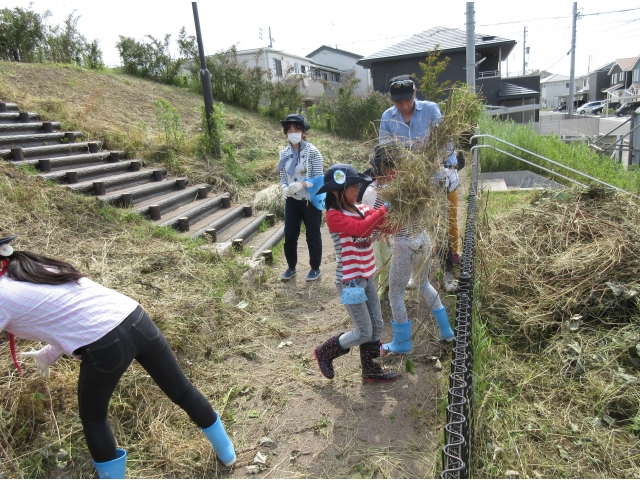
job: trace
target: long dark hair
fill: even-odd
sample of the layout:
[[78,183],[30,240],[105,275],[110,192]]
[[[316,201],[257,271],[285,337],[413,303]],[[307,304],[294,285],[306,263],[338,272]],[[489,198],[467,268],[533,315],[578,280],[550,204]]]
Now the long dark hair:
[[7,276],[16,281],[28,282],[38,284],[58,285],[70,282],[78,283],[85,275],[69,263],[53,258],[40,255],[27,251],[14,251],[11,256],[7,257],[9,264],[7,268]]
[[[333,193],[334,191],[338,191],[341,199],[343,198],[344,194],[344,189],[339,190],[334,190],[327,192],[325,200],[325,206],[327,211],[331,209],[342,210],[341,200],[340,202]],[[355,204],[348,204],[353,210],[359,214],[361,218],[365,218],[363,214],[360,210]]]

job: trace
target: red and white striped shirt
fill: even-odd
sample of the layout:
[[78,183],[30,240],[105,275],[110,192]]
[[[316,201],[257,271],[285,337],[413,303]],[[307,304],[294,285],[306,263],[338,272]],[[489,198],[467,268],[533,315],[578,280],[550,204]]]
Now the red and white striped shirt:
[[78,284],[70,282],[59,285],[47,285],[28,282],[16,281],[4,275],[0,279],[0,331],[5,330],[20,338],[48,343],[39,358],[51,366],[63,353],[73,357],[73,351],[99,339],[112,330],[137,308],[138,302],[120,293],[96,283],[85,277],[80,279]]
[[377,211],[366,205],[357,206],[364,216],[364,219],[356,213],[342,210],[331,209],[327,211],[326,216],[327,225],[331,234],[336,252],[336,258],[337,264],[335,282],[339,283],[359,278],[369,278],[374,275],[376,270],[372,244],[373,240],[372,235],[375,228],[384,222],[387,211],[384,205]]

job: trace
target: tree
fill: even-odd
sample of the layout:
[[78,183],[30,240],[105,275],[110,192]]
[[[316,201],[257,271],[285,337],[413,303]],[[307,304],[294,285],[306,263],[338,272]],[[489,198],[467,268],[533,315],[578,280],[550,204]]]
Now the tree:
[[34,12],[30,9],[24,9],[16,7],[12,9],[5,8],[0,11],[0,60],[30,62],[37,61],[41,48],[45,42],[47,37],[44,22],[46,18],[51,14],[47,11],[42,15]]
[[443,53],[438,48],[440,44],[436,44],[434,50],[429,52],[426,58],[426,63],[419,63],[423,73],[419,88],[424,98],[430,101],[438,103],[442,101],[446,96],[446,90],[452,86],[450,79],[440,84],[437,80],[439,76],[447,67],[450,61],[450,57],[446,57],[439,61],[440,54]]

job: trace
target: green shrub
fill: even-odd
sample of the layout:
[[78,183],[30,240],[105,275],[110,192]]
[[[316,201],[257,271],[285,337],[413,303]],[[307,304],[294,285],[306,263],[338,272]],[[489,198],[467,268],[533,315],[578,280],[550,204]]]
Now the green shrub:
[[203,103],[201,107],[201,124],[202,132],[198,137],[198,141],[197,154],[202,156],[211,155],[219,159],[222,142],[222,135],[225,125],[223,108],[222,104],[218,103],[213,105],[213,114],[209,121],[210,128],[208,128],[205,107]]
[[51,15],[49,11],[41,14],[31,11],[31,3],[28,9],[17,7],[11,9],[5,8],[0,11],[0,60],[28,62],[43,62],[48,61],[76,65],[94,69],[103,68],[102,54],[97,39],[89,44],[85,37],[78,32],[77,25],[80,17],[75,15],[75,11],[66,17],[62,27],[58,25],[47,25],[46,21]]
[[176,108],[170,105],[164,98],[154,102],[156,109],[156,118],[164,133],[165,143],[173,152],[179,152],[184,146],[186,136],[181,123],[181,118]]
[[355,89],[361,80],[355,78],[355,74],[351,73],[344,76],[341,86],[334,88],[326,84],[330,91],[329,95],[324,95],[319,98],[317,112],[315,109],[313,122],[321,122],[322,118],[327,128],[334,133],[348,138],[359,139],[376,137],[382,113],[391,106],[391,101],[386,95],[370,90],[363,95],[356,94]]
[[300,109],[302,102],[302,95],[298,87],[299,79],[296,75],[287,76],[283,79],[275,82],[269,82],[266,91],[268,102],[264,112],[269,116],[275,118],[284,118],[288,114],[296,112]]
[[[211,76],[212,91],[215,100],[241,107],[251,111],[258,111],[258,107],[261,101],[266,94],[270,84],[265,77],[267,71],[258,66],[250,67],[245,62],[238,59],[236,46],[233,46],[227,50],[222,50],[213,55],[206,58],[206,66]],[[190,69],[192,77],[191,87],[200,93],[202,89],[199,78],[200,60],[192,62]]]
[[195,37],[191,36],[187,37],[183,26],[177,42],[181,56],[175,59],[170,53],[171,34],[166,34],[162,41],[150,35],[146,35],[148,42],[136,40],[130,37],[119,36],[120,40],[116,45],[122,61],[124,72],[161,83],[183,87],[184,83],[181,72],[187,59],[196,54]]

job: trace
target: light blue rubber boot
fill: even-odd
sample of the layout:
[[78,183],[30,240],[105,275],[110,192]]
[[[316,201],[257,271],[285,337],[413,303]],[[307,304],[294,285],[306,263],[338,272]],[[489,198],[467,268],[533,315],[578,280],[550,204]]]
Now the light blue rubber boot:
[[212,445],[220,461],[226,466],[230,466],[236,462],[236,454],[232,443],[225,430],[219,415],[216,411],[217,419],[215,423],[209,427],[202,430]]
[[116,448],[116,453],[117,457],[113,460],[105,462],[94,462],[98,475],[100,479],[125,479],[127,452],[122,449]]
[[382,348],[385,353],[408,354],[412,352],[411,333],[411,320],[408,319],[406,323],[398,324],[391,320],[391,322],[393,333],[393,339],[391,343],[383,344]]
[[452,342],[455,336],[453,331],[450,325],[445,307],[444,306],[439,309],[433,310],[432,312],[437,322],[440,329],[440,338],[445,340],[448,342]]

